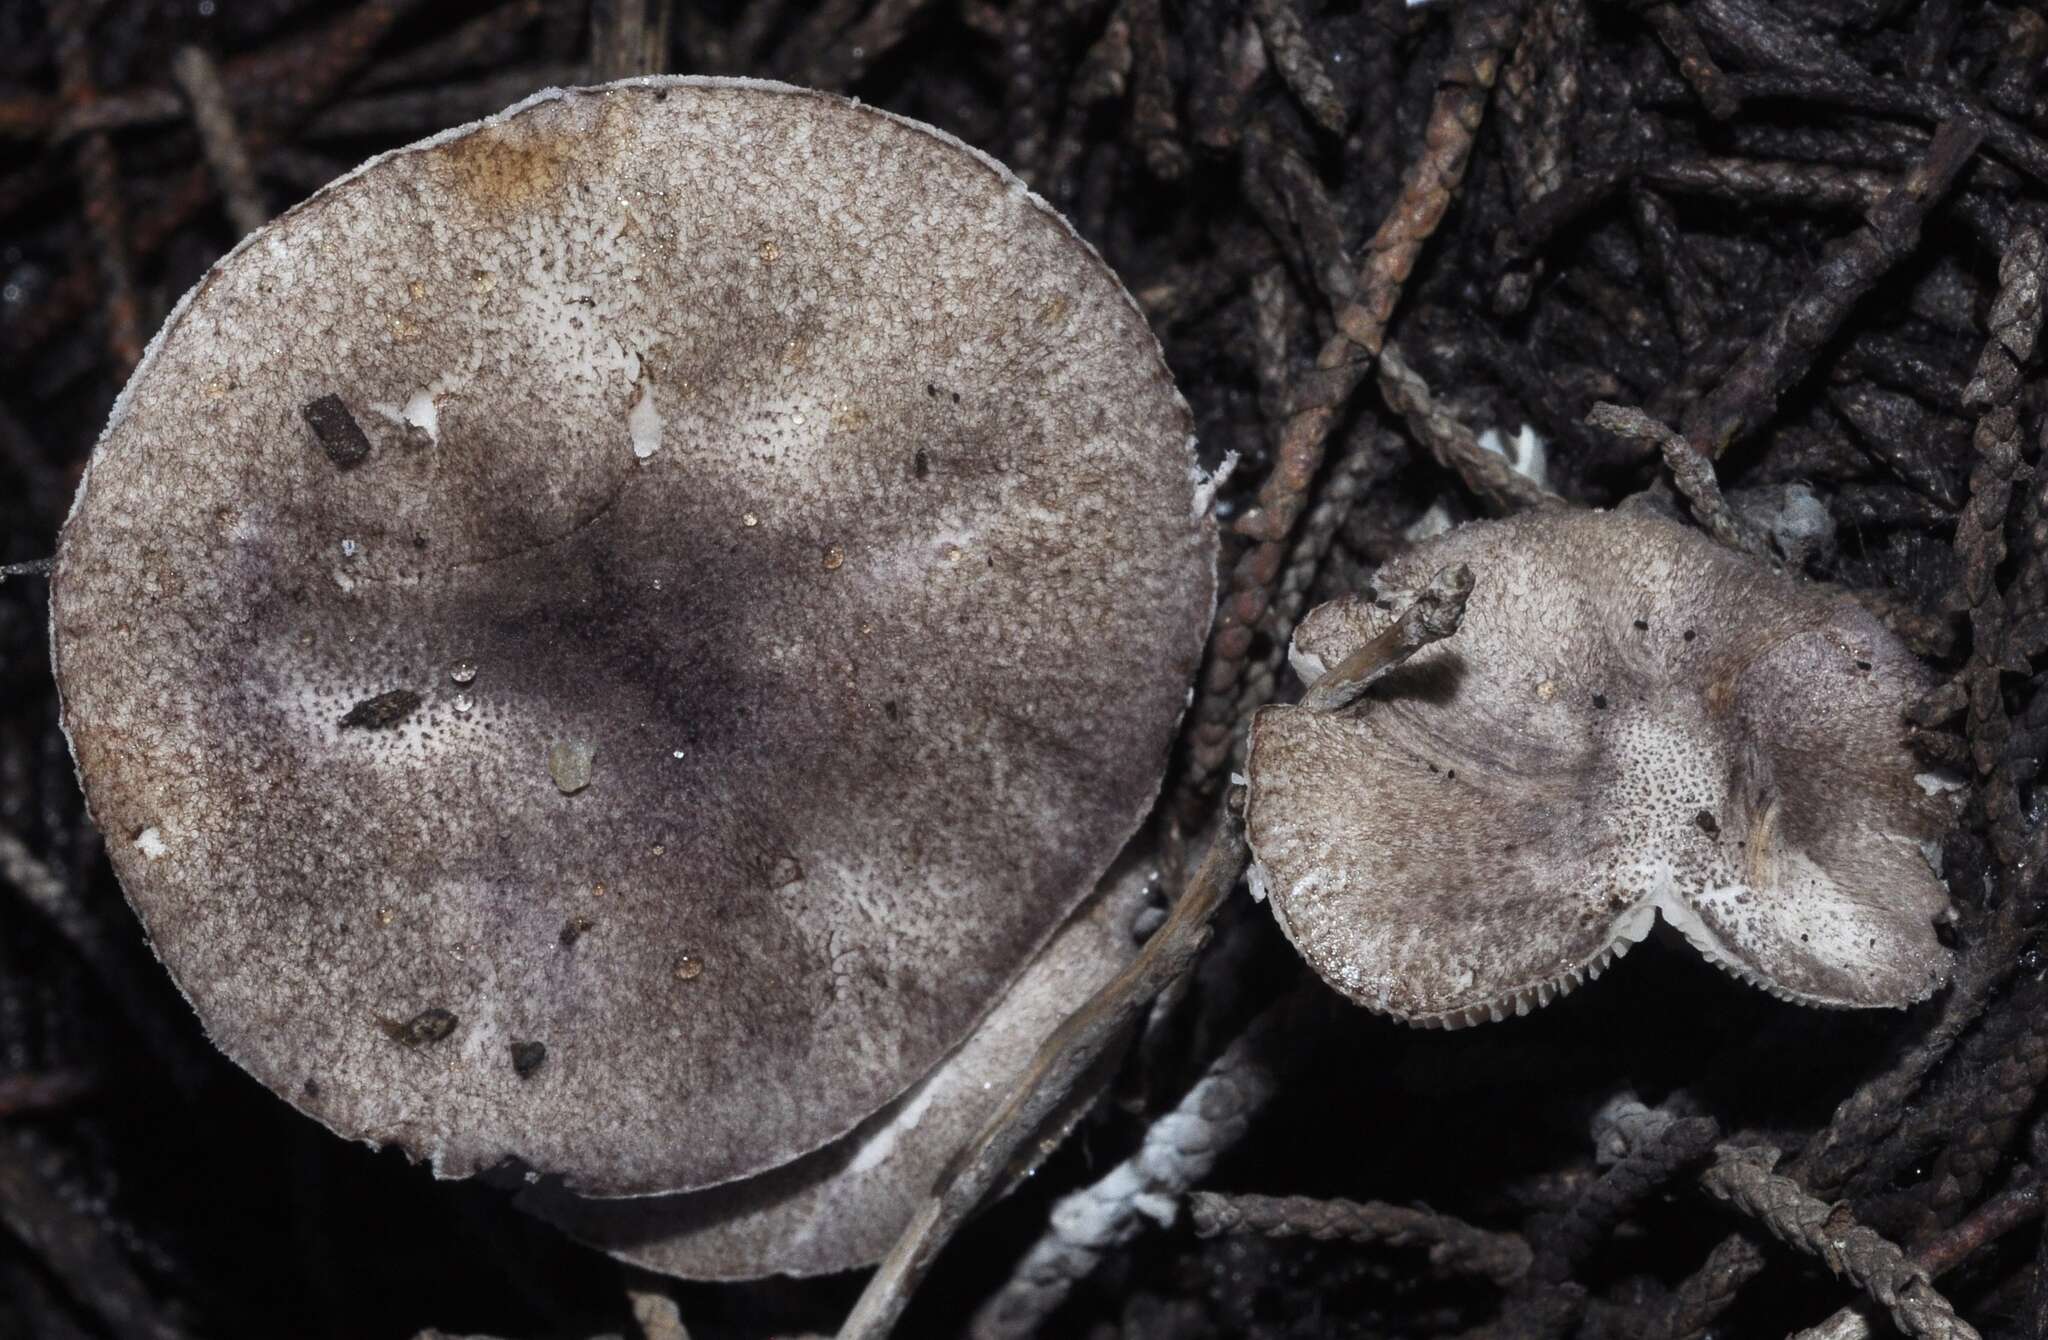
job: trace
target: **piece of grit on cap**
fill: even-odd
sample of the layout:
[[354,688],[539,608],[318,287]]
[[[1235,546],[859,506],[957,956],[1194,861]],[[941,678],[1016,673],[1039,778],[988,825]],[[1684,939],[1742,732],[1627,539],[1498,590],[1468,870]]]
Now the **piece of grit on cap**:
[[1315,609],[1294,635],[1293,664],[1308,684],[1390,623],[1409,596],[1445,566],[1467,563],[1477,579],[1458,634],[1423,650],[1343,712],[1266,707],[1255,717],[1247,770],[1253,889],[1268,895],[1280,926],[1319,974],[1358,1003],[1415,1024],[1454,1026],[1526,1012],[1568,991],[1647,935],[1659,913],[1705,956],[1739,978],[1786,999],[1817,1006],[1901,1006],[1927,997],[1945,978],[1950,957],[1935,933],[1950,904],[1935,867],[1952,806],[1907,747],[1905,711],[1932,683],[1921,662],[1848,594],[1772,571],[1675,522],[1633,509],[1612,513],[1555,511],[1469,525],[1417,546],[1379,571],[1374,591]]
[[641,1195],[713,1185],[783,1164],[852,1130],[955,1049],[1093,886],[1152,802],[1213,612],[1215,537],[1186,407],[1134,302],[1092,249],[1006,169],[933,129],[832,96],[760,82],[665,78],[541,95],[484,122],[375,159],[244,241],[181,302],[120,397],[63,534],[52,582],[56,680],[89,805],[155,947],[220,1047],[285,1099],[345,1136],[401,1146],[451,1177],[515,1160],[588,1194]]

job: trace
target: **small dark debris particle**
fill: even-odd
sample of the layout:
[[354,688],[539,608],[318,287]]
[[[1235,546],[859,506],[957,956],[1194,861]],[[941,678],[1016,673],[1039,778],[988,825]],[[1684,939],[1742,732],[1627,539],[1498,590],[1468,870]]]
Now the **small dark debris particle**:
[[1649,627],[1648,621],[1639,618],[1633,621],[1633,627],[1639,631],[1647,631]]
[[360,464],[369,454],[371,444],[339,395],[329,394],[304,404],[302,414],[328,457],[337,468],[345,470]]
[[1683,632],[1683,641],[1690,643],[1696,639],[1696,630],[1688,629]]
[[565,922],[559,934],[559,942],[564,947],[571,947],[584,935],[594,928],[595,923],[590,917],[578,915]]
[[653,93],[653,99],[657,102],[665,102],[669,95],[667,89],[656,89]]
[[408,689],[397,689],[359,701],[338,721],[341,728],[383,729],[397,724],[416,710],[423,700],[419,693]]
[[1456,777],[1456,773],[1455,769],[1451,769],[1446,772],[1445,776],[1447,781],[1454,781]]
[[957,391],[949,393],[952,403],[957,404],[961,403],[962,397]]
[[935,398],[939,395],[939,391],[935,384],[927,383],[926,390],[929,397]]
[[1596,693],[1592,696],[1592,705],[1597,709],[1603,710],[1607,708],[1608,704],[1607,698],[1604,694]]
[[1870,671],[1873,667],[1870,661],[1861,659],[1857,659],[1854,663],[1856,668],[1860,671]]
[[893,700],[885,700],[882,706],[885,717],[892,722],[899,720],[900,710],[897,703]]
[[1695,822],[1702,831],[1710,836],[1718,835],[1719,831],[1718,821],[1711,812],[1703,809],[1696,814]]
[[922,480],[928,477],[930,470],[929,454],[925,449],[920,448],[915,451],[913,458],[913,474],[916,479]]
[[320,1085],[315,1078],[309,1076],[305,1079],[302,1089],[303,1095],[309,1099],[317,1099],[321,1091]]
[[510,1048],[511,1061],[515,1074],[522,1079],[529,1078],[539,1069],[546,1059],[546,1046],[538,1041],[512,1042]]
[[416,1047],[441,1041],[451,1035],[459,1022],[457,1016],[442,1007],[426,1009],[403,1024],[388,1020],[380,1020],[380,1027],[395,1041],[408,1047]]

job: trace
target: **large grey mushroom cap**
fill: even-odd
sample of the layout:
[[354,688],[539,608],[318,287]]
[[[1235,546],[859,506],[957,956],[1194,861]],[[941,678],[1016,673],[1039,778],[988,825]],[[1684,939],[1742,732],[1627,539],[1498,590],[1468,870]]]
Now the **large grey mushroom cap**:
[[960,1041],[1101,875],[1152,801],[1213,608],[1214,532],[1192,463],[1189,415],[1134,304],[1092,250],[1006,170],[936,131],[838,98],[755,82],[655,79],[540,96],[480,124],[377,159],[246,240],[181,303],[120,399],[62,538],[52,589],[57,684],[89,803],[157,949],[220,1047],[275,1091],[344,1135],[400,1145],[455,1176],[515,1158],[598,1195],[700,1188],[781,1164],[842,1134],[909,1087]]
[[1931,863],[1950,811],[1906,747],[1904,711],[1930,684],[1922,664],[1852,598],[1738,557],[1691,529],[1645,513],[1547,513],[1467,526],[1414,548],[1377,574],[1376,599],[1348,598],[1313,611],[1295,636],[1294,664],[1310,683],[1392,620],[1406,593],[1449,564],[1468,563],[1477,579],[1459,634],[1422,651],[1349,710],[1323,715],[1285,706],[1261,710],[1253,725],[1247,821],[1255,872],[1281,926],[1319,974],[1359,1003],[1410,1022],[1453,1026],[1525,1011],[1569,990],[1647,934],[1659,913],[1714,963],[1776,995],[1816,1006],[1898,1006],[1926,997],[1943,981],[1949,960],[1934,931],[1949,902]]
[[1067,1016],[1126,966],[1138,950],[1133,924],[1147,900],[1151,873],[1140,850],[1125,853],[1094,895],[1047,944],[965,1043],[906,1093],[836,1142],[759,1176],[696,1192],[616,1200],[579,1199],[542,1186],[521,1195],[521,1205],[623,1261],[686,1279],[746,1279],[772,1274],[817,1275],[872,1265],[887,1253],[958,1151],[1005,1099],[1042,1044]]

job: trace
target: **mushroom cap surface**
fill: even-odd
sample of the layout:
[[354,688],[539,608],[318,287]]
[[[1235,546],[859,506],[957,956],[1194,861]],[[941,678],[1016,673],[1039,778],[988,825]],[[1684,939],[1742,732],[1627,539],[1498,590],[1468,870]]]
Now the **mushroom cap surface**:
[[541,95],[488,120],[376,159],[245,240],[180,303],[121,396],[62,536],[52,583],[56,679],[88,802],[156,948],[218,1045],[274,1091],[345,1136],[402,1146],[452,1176],[516,1159],[595,1195],[706,1187],[778,1165],[838,1137],[910,1086],[963,1038],[1099,878],[1152,802],[1214,607],[1214,524],[1198,494],[1189,414],[1135,305],[1095,252],[1005,169],[935,130],[835,97],[747,80],[651,79]]
[[872,1265],[886,1254],[957,1152],[1004,1100],[1043,1042],[1071,1012],[1127,965],[1139,950],[1133,923],[1147,900],[1151,872],[1134,849],[1121,858],[1094,895],[1045,946],[963,1045],[903,1095],[830,1145],[752,1178],[681,1195],[607,1200],[576,1198],[542,1186],[521,1194],[521,1206],[623,1261],[680,1278],[706,1280],[752,1279],[772,1274],[819,1275]]
[[1659,912],[1712,962],[1779,997],[1820,1006],[1899,1006],[1927,997],[1944,979],[1949,959],[1934,930],[1949,901],[1930,861],[1951,811],[1917,775],[1903,713],[1931,681],[1913,654],[1847,594],[1773,572],[1668,519],[1631,512],[1537,514],[1469,525],[1420,545],[1379,570],[1375,598],[1349,597],[1313,610],[1295,635],[1293,663],[1308,683],[1391,622],[1411,591],[1445,566],[1468,562],[1477,579],[1460,631],[1385,677],[1352,707],[1325,715],[1272,706],[1256,715],[1247,770],[1253,874],[1285,932],[1319,974],[1358,1003],[1411,1023],[1456,1026],[1528,1011],[1593,975],[1647,933]]

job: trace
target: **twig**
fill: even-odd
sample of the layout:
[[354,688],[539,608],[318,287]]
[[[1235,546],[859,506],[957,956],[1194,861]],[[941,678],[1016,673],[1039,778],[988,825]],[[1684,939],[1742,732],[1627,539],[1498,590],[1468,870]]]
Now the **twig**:
[[1079,1282],[1086,1279],[1109,1251],[1135,1238],[1148,1224],[1170,1227],[1188,1190],[1210,1173],[1218,1159],[1238,1144],[1254,1119],[1278,1090],[1283,1066],[1306,1003],[1320,1003],[1325,991],[1317,982],[1268,1007],[1221,1053],[1174,1106],[1150,1124],[1137,1151],[1094,1182],[1062,1198],[1051,1210],[1047,1231],[1014,1268],[1008,1280],[978,1308],[970,1328],[971,1340],[1019,1340],[1032,1336]]
[[1639,180],[1669,190],[1739,203],[1868,211],[1882,201],[1897,185],[1897,175],[1872,168],[1753,159],[1701,156],[1668,159],[1644,166]]
[[207,52],[194,45],[179,48],[171,60],[171,75],[187,99],[205,158],[220,186],[226,210],[238,236],[252,232],[268,221],[269,215],[215,63]]
[[113,1335],[151,1340],[178,1340],[184,1333],[163,1316],[163,1310],[116,1247],[93,1221],[78,1211],[52,1187],[39,1170],[33,1147],[20,1135],[0,1131],[0,1224],[22,1241],[62,1284],[75,1300],[101,1319]]
[[1639,409],[1603,402],[1596,404],[1585,420],[1591,425],[1635,441],[1657,445],[1679,491],[1687,498],[1696,519],[1718,542],[1741,553],[1770,560],[1769,541],[1755,524],[1735,513],[1720,490],[1712,461],[1675,433]]
[[638,75],[660,73],[666,68],[669,4],[656,4],[653,23],[649,21],[650,0],[591,0],[589,72],[593,81],[606,82]]
[[1812,358],[1877,279],[1917,246],[1922,222],[1951,186],[1983,137],[1980,131],[1961,122],[1945,122],[1937,132],[1925,158],[1872,212],[1864,228],[1830,249],[1804,287],[1728,372],[1717,387],[1688,411],[1681,426],[1685,437],[1706,456],[1717,458],[1730,444],[1762,424],[1775,410],[1779,397],[1806,373]]
[[1500,80],[1500,119],[1503,149],[1510,169],[1509,182],[1524,206],[1557,190],[1568,176],[1575,144],[1568,133],[1581,100],[1583,60],[1587,26],[1584,0],[1541,0],[1534,4]]
[[1739,100],[1728,87],[1726,77],[1712,58],[1693,23],[1675,3],[1663,0],[1645,7],[1643,15],[1678,64],[1681,74],[1692,87],[1710,116],[1716,120],[1729,120],[1740,109]]
[[1505,1288],[1527,1273],[1533,1256],[1529,1244],[1518,1234],[1482,1229],[1434,1210],[1336,1198],[1282,1197],[1193,1192],[1186,1201],[1192,1231],[1203,1238],[1229,1234],[1253,1234],[1274,1238],[1306,1237],[1318,1241],[1346,1241],[1363,1245],[1425,1246],[1430,1267],[1443,1276],[1479,1276]]
[[47,576],[55,566],[55,558],[44,558],[0,565],[0,583],[14,577],[26,576]]
[[1761,1249],[1748,1237],[1738,1232],[1725,1238],[1711,1250],[1702,1265],[1681,1281],[1651,1334],[1659,1340],[1696,1340],[1710,1333],[1715,1323],[1732,1304],[1742,1288],[1764,1270],[1767,1261]]
[[[1037,1132],[1104,1052],[1132,1024],[1149,1001],[1188,969],[1208,941],[1212,917],[1250,861],[1241,820],[1242,790],[1234,787],[1216,820],[1209,849],[1165,920],[1132,963],[1073,1013],[1047,1038],[1002,1105],[960,1150],[875,1273],[839,1332],[839,1340],[879,1340],[888,1334],[946,1242],[994,1188],[1020,1147]],[[1375,663],[1345,663],[1345,673],[1367,682],[1404,661],[1429,640],[1373,641],[1383,659]],[[1455,633],[1464,602],[1437,591],[1416,600],[1437,612],[1417,622],[1441,637]]]
[[1401,191],[1368,246],[1357,285],[1361,298],[1336,315],[1339,334],[1326,341],[1317,356],[1314,392],[1295,408],[1283,429],[1273,468],[1260,490],[1258,507],[1238,521],[1236,531],[1254,541],[1232,569],[1199,690],[1187,785],[1192,792],[1205,789],[1231,751],[1239,704],[1237,690],[1254,630],[1265,613],[1285,558],[1287,541],[1307,504],[1307,492],[1321,467],[1325,444],[1339,413],[1380,352],[1387,322],[1422,248],[1441,221],[1461,181],[1502,57],[1520,30],[1519,0],[1477,0],[1458,11],[1452,45],[1425,132],[1422,154],[1404,176]]
[[1480,446],[1473,432],[1436,401],[1422,377],[1408,364],[1400,347],[1390,341],[1381,352],[1377,381],[1388,408],[1401,415],[1438,464],[1456,473],[1466,486],[1496,514],[1568,505],[1559,496],[1518,469],[1503,455]]
[[1845,1205],[1832,1206],[1808,1194],[1794,1181],[1773,1171],[1780,1155],[1773,1149],[1724,1147],[1714,1163],[1700,1176],[1704,1190],[1766,1226],[1778,1239],[1822,1261],[1832,1272],[1858,1286],[1885,1308],[1903,1333],[1921,1340],[1975,1340],[1977,1332],[1955,1314],[1953,1307],[1933,1288],[1927,1271],[1907,1257],[1899,1247],[1856,1221]]
[[905,1231],[875,1273],[839,1332],[839,1340],[878,1340],[887,1335],[947,1241],[1001,1179],[1012,1158],[1157,993],[1186,970],[1210,938],[1210,918],[1239,879],[1249,859],[1240,821],[1232,806],[1226,805],[1207,853],[1167,918],[1130,965],[1067,1018],[1044,1042],[1002,1106],[962,1148],[913,1215]]
[[1295,98],[1319,125],[1333,134],[1342,134],[1348,121],[1348,110],[1306,36],[1294,0],[1252,0],[1251,7],[1258,22],[1265,48],[1281,78]]
[[1719,1136],[1719,1124],[1709,1117],[1681,1115],[1669,1105],[1652,1109],[1636,1103],[1633,1111],[1610,1116],[1610,1125],[1623,1147],[1620,1156],[1575,1199],[1569,1210],[1534,1234],[1538,1249],[1530,1277],[1552,1283],[1564,1282],[1622,1222],[1679,1175],[1708,1158]]
[[[1999,749],[2010,731],[2001,679],[2005,673],[2028,673],[2028,658],[2007,653],[2008,601],[1998,586],[1999,569],[2007,557],[2005,530],[2017,482],[2025,475],[2019,404],[2024,366],[2033,353],[2043,322],[2044,242],[2040,232],[2022,229],[2015,234],[2000,261],[2000,291],[1989,313],[1987,338],[1963,399],[1978,415],[1973,437],[1977,459],[1970,478],[1970,495],[1956,526],[1955,548],[1964,570],[1951,606],[1967,612],[1972,630],[1971,656],[1959,679],[1968,692],[1969,732],[1977,772],[1986,789],[1986,803],[1997,815],[2018,813],[2017,787]],[[2021,859],[2018,837],[2012,824],[1993,824],[1993,842],[2000,860],[2009,865]]]
[[[1296,626],[1308,602],[1312,586],[1323,569],[1337,535],[1358,499],[1366,492],[1371,478],[1407,454],[1398,436],[1373,420],[1358,424],[1330,469],[1315,503],[1300,526],[1260,629],[1269,643],[1262,659],[1249,666],[1240,686],[1240,713],[1246,713],[1271,699]],[[1233,751],[1232,768],[1241,763],[1241,756]]]
[[1170,73],[1170,55],[1161,0],[1131,0],[1132,65],[1130,120],[1131,131],[1149,172],[1161,181],[1172,182],[1183,176],[1188,169],[1189,157],[1180,140],[1180,125]]
[[[108,351],[121,377],[140,359],[142,348],[141,317],[129,261],[120,171],[109,134],[102,129],[81,134],[73,152],[88,228],[92,238],[105,318]],[[49,19],[57,38],[56,51],[62,97],[67,108],[78,110],[89,106],[98,98],[91,71],[89,20],[95,6],[88,0],[51,0]]]
[[[2015,1176],[2015,1184],[1983,1204],[1965,1220],[1936,1237],[1912,1255],[1913,1262],[1935,1279],[1959,1267],[1978,1251],[2013,1230],[2040,1217],[2044,1208],[2041,1182],[2028,1169],[2020,1169]],[[1822,1323],[1797,1333],[1791,1340],[1867,1340],[1874,1332],[1866,1307],[1844,1307]]]
[[1461,623],[1475,581],[1469,565],[1460,564],[1439,570],[1386,630],[1363,644],[1315,682],[1303,695],[1299,706],[1314,712],[1337,712],[1359,699],[1370,686],[1421,648],[1452,635]]
[[19,1073],[0,1077],[0,1119],[44,1113],[66,1107],[76,1102],[94,1088],[95,1082],[91,1074],[78,1070],[56,1070],[42,1073]]

